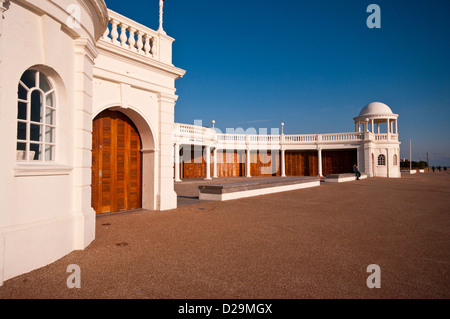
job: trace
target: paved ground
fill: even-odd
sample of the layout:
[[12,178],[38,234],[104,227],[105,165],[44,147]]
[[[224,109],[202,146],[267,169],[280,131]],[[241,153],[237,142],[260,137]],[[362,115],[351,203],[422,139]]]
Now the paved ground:
[[[136,212],[98,217],[97,240],[84,251],[75,252],[51,265],[8,281],[0,289],[0,298],[127,298],[198,299],[249,298],[260,299],[337,298],[421,298],[450,299],[450,174],[444,173],[404,176],[402,180],[372,179],[342,184],[325,184],[320,187],[227,202],[199,202],[194,191],[196,184],[192,182],[176,185],[182,200],[190,200],[176,210],[168,212]],[[71,263],[81,266],[81,289],[68,289],[66,284],[69,274],[65,271]],[[368,289],[366,282],[369,275],[367,268],[371,263],[381,266],[381,289]]]

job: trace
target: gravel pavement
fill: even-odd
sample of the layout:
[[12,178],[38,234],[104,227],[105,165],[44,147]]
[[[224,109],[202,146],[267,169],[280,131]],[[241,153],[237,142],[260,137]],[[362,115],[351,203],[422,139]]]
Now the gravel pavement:
[[[213,299],[344,299],[450,299],[450,173],[429,173],[405,176],[401,179],[389,179],[376,178],[340,184],[323,184],[319,187],[226,202],[199,202],[196,188],[201,181],[191,181],[175,185],[181,205],[178,209],[166,212],[138,211],[97,216],[96,240],[84,251],[77,251],[48,266],[5,282],[0,289],[0,299]],[[374,264],[381,268],[381,289],[369,289],[367,267]],[[81,289],[69,289],[67,266],[77,264],[81,271]]]

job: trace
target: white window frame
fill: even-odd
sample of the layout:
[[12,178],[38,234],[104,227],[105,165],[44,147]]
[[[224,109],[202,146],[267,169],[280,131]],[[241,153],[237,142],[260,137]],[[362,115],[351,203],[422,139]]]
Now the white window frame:
[[[17,145],[16,150],[16,160],[20,163],[54,163],[56,159],[57,115],[57,102],[56,91],[50,78],[39,70],[29,69],[23,73],[18,85],[23,87],[27,92],[27,99],[24,100],[17,97],[17,107],[19,113],[19,103],[26,104],[26,119],[20,119],[18,113],[17,118],[17,126],[25,124],[26,126],[25,139],[20,139],[16,136]],[[32,94],[37,91],[41,96],[42,101],[40,111],[41,122],[34,122],[31,118],[31,114]],[[35,82],[34,87],[29,87],[21,81],[23,76],[27,71],[32,71],[36,72],[35,77]],[[40,136],[39,141],[31,140],[31,127],[32,125],[40,128]],[[40,79],[41,75],[45,78],[51,88],[45,93],[40,87]],[[35,153],[30,148],[31,145],[39,145],[41,151],[39,157],[35,160]],[[47,110],[52,111],[52,124],[46,123],[46,114]],[[47,98],[49,95],[53,95],[53,106],[47,106]],[[47,141],[47,130],[51,131],[52,137],[51,141]],[[18,144],[25,144],[25,150],[19,150]],[[48,148],[50,148],[50,158],[47,157]]]
[[378,157],[378,166],[386,166],[386,155],[382,154],[381,153]]

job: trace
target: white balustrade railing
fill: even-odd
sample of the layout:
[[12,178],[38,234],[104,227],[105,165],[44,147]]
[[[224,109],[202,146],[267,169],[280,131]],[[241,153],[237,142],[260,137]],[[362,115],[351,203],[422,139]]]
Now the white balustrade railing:
[[319,135],[321,139],[321,141],[326,142],[334,142],[351,141],[364,140],[364,133],[337,133],[333,134],[325,134]]
[[240,134],[218,134],[217,137],[217,141],[220,142],[231,142],[235,143],[238,142],[245,143],[246,141],[246,135]]
[[284,142],[289,143],[307,143],[316,142],[317,140],[318,135],[285,135],[284,138]]
[[[357,142],[367,139],[378,141],[388,141],[388,134],[376,134],[359,132],[305,135],[265,135],[233,134],[226,134],[218,133],[210,128],[186,124],[176,124],[175,126],[175,136],[186,139],[193,138],[197,138],[201,137],[205,140],[217,143],[224,147],[228,146],[239,145],[270,144],[275,146],[288,145],[316,144],[329,143]],[[390,135],[390,139],[393,141],[398,141],[398,135]]]
[[376,134],[375,136],[375,140],[378,141],[387,141],[388,139],[388,135],[386,134]]
[[179,138],[188,138],[186,139],[193,138],[197,139],[199,138],[211,141],[216,139],[216,132],[213,130],[209,128],[194,125],[184,124],[180,124],[176,123],[175,126],[175,136]]
[[158,53],[159,41],[159,33],[130,19],[111,10],[108,10],[109,16],[109,21],[108,26],[100,40],[126,49],[140,54],[147,57],[155,59],[159,59]]
[[279,135],[249,135],[250,142],[253,143],[279,143],[281,140],[281,136]]

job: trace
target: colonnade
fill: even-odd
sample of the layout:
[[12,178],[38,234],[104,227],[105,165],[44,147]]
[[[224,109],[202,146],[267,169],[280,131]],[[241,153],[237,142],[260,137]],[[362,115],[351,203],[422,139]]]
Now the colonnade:
[[[205,150],[203,156],[205,159],[206,171],[206,175],[205,180],[211,180],[214,178],[218,178],[217,158],[218,148],[205,145]],[[180,150],[181,144],[176,143],[174,147],[174,160],[175,165],[174,178],[175,182],[181,182],[180,162]],[[246,167],[246,177],[251,179],[251,157],[250,155],[252,151],[260,151],[256,149],[246,149],[245,163]],[[281,177],[286,177],[286,149],[280,149],[281,156],[280,167],[281,173]],[[322,149],[321,147],[317,148],[318,156],[318,168],[319,176],[323,176]],[[211,155],[211,150],[212,148],[213,156],[214,160],[212,162]],[[211,163],[213,168],[211,173]]]
[[[385,123],[387,128],[386,133],[389,135],[393,134],[398,135],[398,119],[389,119],[389,118],[384,121],[379,120],[375,120],[374,118],[370,119],[366,119],[365,121],[356,121],[355,124],[355,132],[361,133],[364,132],[370,132],[373,134],[381,134],[380,129],[381,124]],[[376,132],[375,129],[375,124],[376,126]]]

